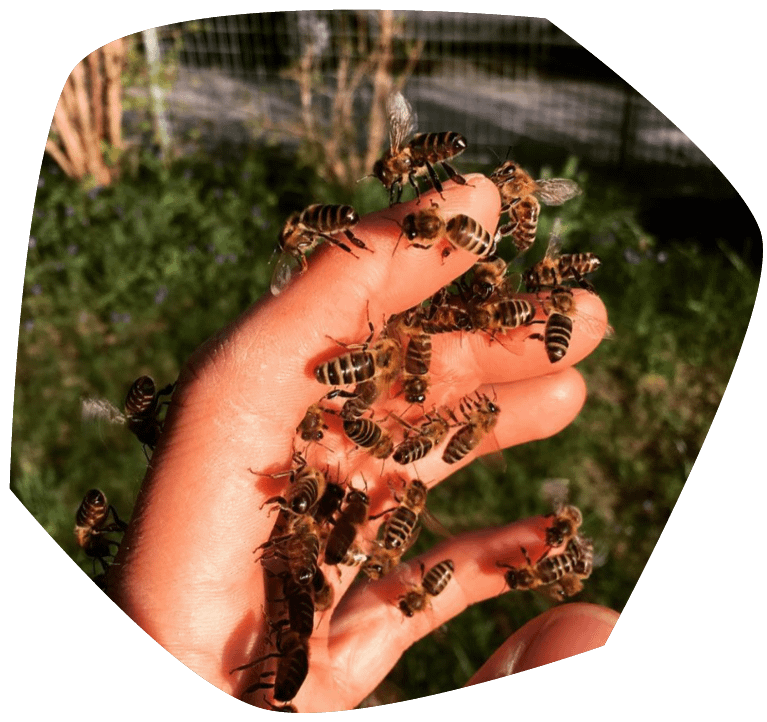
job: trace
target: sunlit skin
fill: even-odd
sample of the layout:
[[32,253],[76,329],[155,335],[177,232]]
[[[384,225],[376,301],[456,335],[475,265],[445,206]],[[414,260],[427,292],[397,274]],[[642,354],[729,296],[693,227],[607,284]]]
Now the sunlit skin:
[[[366,482],[373,515],[395,505],[396,474],[405,479],[419,478],[431,488],[481,454],[554,435],[573,421],[587,399],[584,380],[572,366],[591,352],[600,341],[576,327],[565,359],[552,366],[540,341],[524,339],[541,325],[496,336],[452,333],[435,336],[427,410],[445,403],[456,409],[459,399],[480,389],[502,409],[494,432],[459,463],[448,465],[441,458],[447,437],[427,457],[407,466],[372,458],[339,433],[339,420],[330,418],[322,444],[307,445],[295,432],[308,407],[332,389],[315,381],[314,366],[346,351],[336,343],[359,344],[369,336],[368,318],[379,333],[383,319],[416,304],[471,267],[477,256],[459,249],[444,257],[445,240],[423,250],[399,239],[401,218],[435,199],[444,215],[468,214],[487,229],[495,229],[501,208],[497,189],[485,176],[470,175],[466,186],[445,182],[444,200],[436,193],[363,217],[354,232],[373,252],[357,252],[357,258],[326,243],[309,257],[309,271],[293,279],[277,298],[267,295],[198,349],[181,372],[161,437],[108,583],[111,596],[145,631],[202,678],[237,697],[262,669],[229,673],[265,651],[264,570],[252,552],[269,538],[276,519],[263,502],[286,491],[287,476],[267,477],[290,468],[294,442],[307,460],[361,489]],[[323,568],[335,591],[335,606],[319,615],[310,642],[310,672],[292,704],[302,712],[352,709],[376,687],[410,645],[475,602],[509,592],[496,561],[524,565],[521,546],[535,559],[545,552],[546,517],[537,517],[448,539],[379,581],[351,586],[356,570]],[[527,668],[604,644],[618,614],[592,605],[566,604],[554,610],[556,622],[525,636],[524,628],[513,635],[514,658]],[[428,568],[447,557],[455,562],[455,577],[427,609],[404,620],[396,600],[420,580],[420,561]],[[378,420],[391,410],[415,422],[420,414],[400,397],[374,406]],[[578,307],[606,323],[606,312],[598,296],[576,289]],[[519,670],[506,656],[480,670],[484,680]],[[371,540],[383,518],[367,524],[362,535]],[[248,702],[266,707],[262,690],[245,697]],[[404,429],[392,422],[398,442]]]

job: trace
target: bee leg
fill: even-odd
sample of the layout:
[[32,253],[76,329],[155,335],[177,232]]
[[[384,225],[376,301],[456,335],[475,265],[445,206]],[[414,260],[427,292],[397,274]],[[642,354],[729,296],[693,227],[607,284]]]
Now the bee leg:
[[[250,662],[235,668],[230,671],[230,674],[250,668],[270,658],[278,657],[282,657],[282,654],[278,652],[274,652],[258,658]],[[270,675],[275,673],[273,672],[266,672],[259,676],[262,677]]]
[[349,247],[344,243],[340,241],[332,236],[326,234],[318,233],[317,235],[322,238],[352,255],[356,258],[358,258]]
[[118,528],[112,530],[117,531],[125,531],[127,528],[127,523],[121,521],[114,507],[110,504],[109,509],[112,513],[115,524]]
[[[243,691],[243,695],[249,694],[260,689],[274,688],[274,683],[265,683],[259,682],[251,685]],[[268,674],[274,674],[274,672],[266,673],[261,676],[265,676]]]
[[358,247],[362,249],[371,251],[373,250],[369,248],[364,244],[365,243],[354,235],[351,230],[347,229],[343,232],[351,242]]
[[580,286],[589,292],[596,295],[596,291],[594,286],[587,280],[580,275],[577,271],[573,270],[573,274],[576,280]]
[[389,203],[390,207],[400,202],[402,192],[402,188],[401,179],[396,179],[392,184],[389,190],[389,196],[390,194]]
[[388,509],[378,514],[369,516],[368,521],[377,519],[385,515],[394,511],[400,507],[395,507]]
[[[420,190],[416,182],[413,174],[411,173],[408,177],[408,183],[414,188],[417,204],[420,204]],[[400,193],[401,195],[402,190],[401,188]]]
[[440,195],[444,200],[443,192],[443,188],[438,176],[432,165],[426,160],[425,164],[428,174],[434,188]]
[[441,165],[443,167],[450,179],[459,184],[464,185],[467,183],[466,179],[457,172],[451,165],[442,160]]

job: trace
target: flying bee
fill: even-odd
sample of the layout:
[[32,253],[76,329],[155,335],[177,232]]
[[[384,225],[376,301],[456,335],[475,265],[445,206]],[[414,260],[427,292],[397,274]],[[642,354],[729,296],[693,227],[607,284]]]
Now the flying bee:
[[445,560],[438,563],[424,573],[424,566],[421,562],[422,582],[399,598],[399,608],[406,617],[412,617],[418,611],[424,610],[430,602],[430,598],[438,596],[445,588],[452,578],[454,571],[454,564],[452,560]]
[[279,237],[278,246],[280,252],[271,279],[271,292],[275,296],[282,292],[296,272],[303,274],[308,266],[306,255],[324,240],[353,255],[353,251],[343,242],[337,239],[333,234],[343,233],[349,241],[359,248],[369,250],[362,241],[354,235],[351,229],[359,223],[359,214],[349,205],[334,205],[312,204],[302,211],[291,214],[284,225]]
[[612,330],[609,326],[605,328],[601,321],[585,313],[578,310],[572,290],[565,287],[559,286],[552,289],[549,296],[541,300],[541,307],[547,317],[545,321],[535,321],[531,323],[545,323],[544,334],[532,334],[527,338],[543,340],[545,349],[550,362],[554,363],[561,360],[565,356],[571,341],[574,319],[578,321],[587,335],[594,338],[601,338],[612,335]]
[[296,433],[300,435],[303,440],[309,442],[319,442],[324,436],[324,432],[328,427],[324,421],[324,416],[325,410],[317,403],[309,406],[303,418],[296,429]]
[[393,452],[394,445],[390,434],[372,419],[364,418],[355,418],[343,420],[343,428],[347,437],[357,445],[368,450],[373,457],[380,459],[388,458]]
[[359,528],[367,521],[370,501],[366,493],[360,490],[352,489],[347,496],[346,503],[330,533],[326,542],[324,559],[327,564],[335,565],[341,563],[346,557],[357,535]]
[[450,439],[443,453],[442,459],[447,463],[456,463],[477,447],[486,435],[491,433],[497,422],[500,409],[487,395],[477,393],[476,400],[468,396],[461,400],[459,407],[465,421]]
[[436,412],[426,416],[426,421],[415,429],[408,424],[408,428],[415,432],[404,439],[394,450],[393,459],[398,463],[404,465],[414,462],[422,458],[441,442],[446,435],[450,427],[449,422]]
[[321,471],[308,465],[305,459],[300,454],[295,453],[292,460],[297,466],[293,469],[275,474],[266,474],[250,471],[261,475],[276,478],[283,476],[290,476],[291,487],[286,499],[282,496],[276,496],[266,500],[261,506],[277,502],[283,508],[288,509],[295,514],[305,514],[312,509],[323,495],[327,484],[325,474]]
[[501,198],[501,213],[508,212],[509,221],[498,228],[496,238],[512,235],[512,241],[521,253],[527,250],[534,244],[541,201],[546,205],[557,206],[581,194],[582,191],[576,182],[568,179],[545,179],[535,180],[514,161],[507,161],[493,171],[489,178],[497,185]]
[[259,546],[255,551],[263,549],[260,559],[271,558],[277,558],[285,561],[290,575],[295,583],[302,585],[310,584],[317,571],[320,548],[319,528],[316,521],[310,515],[292,515],[288,523],[286,533],[271,539]]
[[496,244],[493,236],[474,219],[464,214],[458,214],[448,221],[445,229],[446,237],[454,247],[463,249],[481,257],[489,256],[494,253]]
[[263,656],[234,669],[230,673],[246,669],[255,666],[268,659],[278,657],[279,661],[276,671],[261,673],[259,680],[274,675],[274,682],[256,682],[245,689],[242,694],[249,694],[260,689],[273,688],[273,696],[275,701],[282,702],[288,702],[296,696],[308,673],[309,660],[308,649],[308,639],[295,632],[278,629],[277,651]]
[[[104,535],[113,532],[124,532],[128,525],[120,520],[114,507],[109,504],[104,493],[98,489],[91,489],[85,495],[76,512],[74,533],[78,544],[85,552],[89,556],[100,562],[104,571],[106,567],[105,557],[112,556],[111,545],[119,546],[117,542],[109,539]],[[110,513],[113,521],[109,522]]]
[[435,163],[441,165],[451,179],[460,184],[466,184],[465,180],[447,161],[463,152],[467,146],[465,138],[454,131],[416,134],[410,141],[406,142],[415,130],[416,117],[410,104],[399,91],[393,91],[387,99],[386,112],[389,128],[389,147],[374,164],[372,175],[380,181],[389,192],[391,206],[400,201],[404,182],[408,182],[414,189],[417,198],[420,198],[420,192],[415,180],[417,176],[427,174],[432,185],[438,193],[442,194],[442,184],[434,168]]
[[402,346],[398,340],[383,334],[375,342],[371,343],[373,332],[372,324],[370,324],[371,334],[363,344],[353,345],[339,344],[351,350],[346,353],[317,365],[314,370],[315,379],[323,384],[334,386],[356,384],[380,376],[382,383],[390,383],[399,372],[403,357]]
[[85,420],[100,418],[112,423],[126,424],[129,429],[145,447],[154,450],[163,428],[163,422],[159,419],[162,408],[168,404],[168,399],[160,403],[160,396],[170,396],[175,388],[175,383],[166,386],[158,391],[154,381],[150,376],[141,376],[133,382],[126,396],[123,413],[107,400],[87,398],[82,400],[82,415]]
[[543,259],[526,270],[523,275],[523,282],[528,290],[536,293],[545,287],[552,287],[561,286],[566,280],[574,280],[592,293],[596,293],[593,287],[584,277],[597,270],[601,265],[601,261],[595,254],[588,252],[569,254],[561,254],[562,239],[560,234],[561,222],[556,218],[549,240],[546,252]]

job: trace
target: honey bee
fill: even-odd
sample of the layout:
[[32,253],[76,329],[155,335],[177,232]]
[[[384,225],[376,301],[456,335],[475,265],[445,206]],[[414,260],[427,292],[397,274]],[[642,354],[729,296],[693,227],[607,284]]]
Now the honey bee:
[[530,324],[535,315],[535,306],[531,302],[524,299],[500,296],[492,296],[485,301],[472,306],[470,310],[472,327],[476,330],[481,330],[495,338],[496,334],[517,328],[521,326]]
[[[117,542],[109,539],[104,535],[113,532],[124,532],[128,525],[120,520],[114,507],[109,504],[104,493],[98,489],[91,489],[85,495],[76,513],[74,533],[78,544],[88,556],[100,562],[104,571],[107,566],[104,558],[112,556],[111,545],[119,546]],[[110,513],[113,521],[109,522]]]
[[152,378],[148,376],[142,376],[135,380],[126,396],[125,405],[125,413],[128,427],[142,444],[154,450],[162,430],[162,424],[157,417],[160,409],[159,396],[171,394],[175,384],[170,384],[158,392]]
[[159,417],[162,409],[169,401],[160,402],[160,397],[172,395],[175,383],[166,386],[158,391],[154,381],[150,376],[141,376],[133,382],[127,394],[123,413],[107,400],[88,398],[82,401],[82,415],[85,420],[100,418],[112,423],[126,424],[129,429],[145,447],[154,450],[163,428],[163,423]]
[[447,238],[454,247],[463,249],[480,257],[488,256],[494,253],[496,244],[493,236],[472,218],[463,214],[454,215],[447,223],[445,231]]
[[431,335],[459,331],[472,331],[473,327],[469,309],[453,300],[447,288],[443,288],[431,297],[427,306],[418,308],[415,314],[417,323],[422,331]]
[[392,454],[394,447],[393,441],[390,434],[370,418],[355,418],[343,420],[343,428],[346,435],[349,439],[362,448],[368,449],[372,456],[379,459],[385,459]]
[[578,310],[572,289],[559,286],[552,289],[549,296],[542,300],[541,306],[547,317],[546,321],[535,321],[531,323],[545,323],[544,334],[532,334],[527,338],[543,340],[545,349],[550,362],[554,363],[561,360],[565,356],[570,344],[574,320],[578,320],[588,335],[598,339],[606,335],[611,335],[612,331],[611,327],[604,328],[599,320]]
[[523,275],[523,281],[528,290],[532,292],[538,292],[541,288],[561,286],[565,280],[573,280],[591,292],[595,292],[593,287],[584,277],[597,270],[601,265],[601,260],[594,254],[589,252],[569,254],[560,254],[562,240],[559,232],[561,225],[557,218],[551,234],[545,255],[543,259],[526,270]]
[[429,371],[432,354],[432,343],[430,335],[421,331],[411,334],[405,352],[403,382],[402,387],[405,399],[410,403],[418,403],[423,404],[425,400],[425,395],[429,385]]
[[508,212],[509,222],[498,228],[496,239],[511,234],[513,243],[521,253],[527,250],[534,244],[541,201],[546,205],[557,206],[581,194],[582,190],[574,181],[567,179],[547,179],[535,180],[523,169],[513,161],[507,161],[493,171],[489,178],[497,185],[501,198],[501,213]]
[[417,528],[410,537],[405,546],[397,548],[391,549],[385,547],[379,542],[377,542],[372,552],[362,564],[361,570],[369,579],[376,580],[386,575],[395,567],[399,564],[401,558],[416,541],[420,533],[420,528]]
[[546,558],[539,562],[537,566],[537,574],[543,584],[535,589],[544,594],[555,601],[561,601],[579,592],[584,588],[582,581],[590,576],[593,564],[593,545],[591,540],[576,535],[569,541],[564,553]]
[[402,221],[402,232],[413,247],[424,249],[430,248],[436,241],[446,233],[446,223],[439,211],[439,207],[432,199],[430,207],[416,211],[405,216]]
[[324,421],[324,409],[317,403],[309,406],[303,418],[296,429],[296,433],[305,441],[310,442],[319,442],[324,436],[324,432],[328,427]]
[[404,498],[400,500],[395,496],[399,505],[370,517],[371,520],[390,514],[384,523],[381,541],[377,541],[374,549],[362,566],[362,571],[371,579],[379,579],[390,572],[399,562],[401,558],[416,541],[420,533],[419,521],[421,521],[433,531],[447,537],[452,536],[426,508],[427,488],[421,481],[416,479],[407,486]]
[[464,280],[462,284],[466,288],[465,296],[468,301],[487,301],[494,292],[505,287],[508,264],[504,259],[499,256],[493,254],[477,261],[471,270],[471,282]]
[[273,478],[288,475],[291,481],[291,487],[286,499],[282,496],[276,496],[266,500],[261,506],[277,502],[283,508],[288,509],[295,514],[305,514],[312,509],[323,495],[327,484],[325,474],[318,469],[309,466],[306,461],[301,455],[296,453],[293,457],[293,462],[297,464],[297,468],[275,474],[263,474],[259,472],[250,472]]
[[579,527],[582,523],[583,518],[579,509],[572,505],[563,505],[555,512],[554,521],[546,530],[546,543],[551,547],[558,547],[577,535]]
[[271,279],[271,292],[275,296],[282,292],[296,272],[303,274],[308,266],[306,255],[324,240],[353,255],[353,251],[344,243],[331,234],[343,233],[349,241],[359,248],[368,250],[363,241],[356,237],[351,229],[359,223],[359,216],[352,206],[312,204],[302,211],[291,214],[280,233],[278,247],[280,252]]
[[360,490],[352,489],[347,496],[346,504],[329,535],[326,543],[324,560],[328,564],[335,565],[343,562],[347,555],[357,535],[358,529],[368,520],[369,500],[367,494]]
[[425,508],[428,490],[421,480],[415,479],[407,486],[405,496],[384,523],[382,538],[384,549],[398,549],[405,546],[412,536],[421,514]]
[[416,432],[408,436],[394,449],[393,458],[397,463],[404,465],[414,462],[422,458],[441,442],[446,435],[450,427],[449,422],[437,413],[431,415],[427,415],[425,423],[414,429],[408,425],[410,429]]
[[418,199],[421,195],[414,178],[427,173],[432,186],[442,194],[442,185],[433,166],[439,163],[451,179],[460,184],[465,184],[465,179],[446,162],[463,152],[467,146],[465,138],[454,131],[416,134],[410,141],[406,142],[415,130],[416,120],[413,110],[409,103],[399,91],[394,91],[387,97],[386,112],[389,128],[389,147],[374,164],[372,175],[382,182],[390,196],[390,206],[400,201],[405,180],[413,187]]
[[318,525],[322,525],[332,520],[333,515],[338,511],[345,496],[344,488],[340,484],[334,483],[327,483],[324,491],[312,511],[312,515]]
[[300,585],[309,585],[317,572],[320,546],[319,528],[315,520],[309,515],[304,514],[291,516],[285,534],[271,539],[258,547],[255,551],[263,549],[261,560],[268,558],[277,558],[285,561],[290,575],[294,582]]
[[421,563],[422,583],[409,591],[399,599],[399,608],[406,617],[412,617],[418,611],[424,610],[430,602],[430,598],[438,596],[445,588],[453,576],[454,570],[454,564],[452,560],[445,560],[438,563],[424,573],[424,565]]
[[296,696],[308,673],[309,658],[308,651],[308,642],[306,638],[291,630],[286,632],[278,629],[277,651],[263,656],[234,669],[230,673],[243,670],[255,666],[268,659],[278,657],[279,661],[276,671],[266,672],[259,675],[259,680],[274,675],[274,682],[256,682],[245,689],[242,694],[246,695],[260,689],[273,688],[273,696],[275,701],[282,702],[288,702]]
[[356,384],[379,376],[383,382],[391,382],[399,372],[403,358],[403,350],[399,341],[384,334],[376,341],[370,344],[373,334],[371,323],[371,334],[363,344],[347,346],[341,343],[351,350],[315,367],[314,372],[316,380],[323,384],[334,386]]
[[477,391],[477,398],[466,397],[461,400],[459,407],[465,421],[450,439],[443,453],[442,459],[447,463],[456,463],[477,447],[484,437],[492,431],[497,422],[500,408],[484,394],[480,395]]

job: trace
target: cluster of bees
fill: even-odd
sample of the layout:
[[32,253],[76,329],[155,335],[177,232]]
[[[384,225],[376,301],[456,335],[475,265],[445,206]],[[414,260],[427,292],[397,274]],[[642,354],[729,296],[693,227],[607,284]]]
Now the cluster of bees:
[[[315,628],[315,615],[332,607],[335,595],[322,567],[353,567],[373,581],[393,572],[417,539],[422,524],[442,534],[449,534],[426,508],[428,486],[420,479],[393,474],[388,480],[395,504],[372,516],[366,481],[362,489],[307,460],[310,445],[324,447],[327,434],[336,434],[382,463],[390,458],[403,468],[424,458],[442,444],[441,460],[455,465],[492,435],[501,411],[496,400],[478,390],[461,398],[455,407],[425,408],[431,382],[432,336],[452,332],[483,333],[492,341],[509,330],[543,324],[542,332],[530,333],[527,338],[541,340],[552,365],[566,356],[575,321],[588,333],[603,333],[602,327],[576,308],[572,283],[594,292],[586,277],[601,265],[594,253],[560,254],[560,228],[555,224],[544,259],[526,270],[520,279],[534,300],[518,297],[507,263],[495,252],[499,243],[508,236],[520,254],[533,246],[541,204],[559,205],[581,193],[576,182],[566,179],[535,180],[514,161],[505,161],[489,176],[499,190],[506,220],[491,232],[466,214],[445,218],[436,202],[403,217],[400,234],[411,247],[422,249],[444,244],[443,257],[459,248],[476,256],[475,266],[422,303],[385,319],[379,334],[368,318],[369,336],[358,344],[338,343],[343,351],[313,368],[314,379],[327,390],[297,424],[291,467],[273,474],[251,470],[257,476],[288,479],[285,492],[264,502],[280,510],[272,537],[256,549],[266,573],[268,642],[274,649],[236,668],[232,673],[258,667],[272,658],[278,660],[273,670],[261,672],[242,694],[272,690],[265,703],[279,711],[296,712],[292,703],[309,671],[309,640]],[[389,192],[390,206],[400,201],[406,182],[420,199],[417,177],[424,176],[441,197],[443,190],[437,168],[459,185],[467,182],[449,162],[466,148],[466,140],[455,131],[416,134],[413,110],[400,92],[393,93],[387,103],[391,143],[371,172]],[[575,506],[557,503],[546,532],[546,553],[533,562],[524,548],[525,566],[497,562],[509,589],[536,589],[559,601],[580,591],[593,566],[593,544],[578,532],[583,518]],[[312,205],[290,216],[280,233],[277,259],[270,284],[275,296],[308,267],[306,254],[325,241],[354,256],[354,248],[373,252],[353,231],[360,218],[350,205]],[[153,448],[161,429],[159,396],[170,394],[172,386],[158,392],[149,378],[135,381],[122,413],[103,402],[90,402],[101,414],[124,420],[146,448]],[[112,544],[104,535],[125,529],[102,493],[92,489],[78,512],[76,530],[81,546],[105,568]],[[427,570],[421,564],[421,581],[392,601],[406,619],[424,610],[447,588],[456,570],[453,559],[444,559]],[[376,406],[400,395],[419,415],[408,420],[392,413],[376,419]],[[368,522],[383,519],[373,539]],[[303,453],[294,450],[299,439],[307,444]]]

